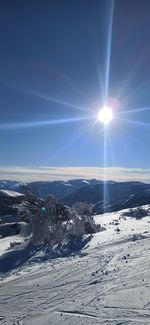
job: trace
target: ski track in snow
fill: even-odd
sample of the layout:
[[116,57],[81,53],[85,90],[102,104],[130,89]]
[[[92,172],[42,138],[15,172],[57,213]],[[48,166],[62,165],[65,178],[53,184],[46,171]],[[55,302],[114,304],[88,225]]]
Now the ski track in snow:
[[[116,234],[115,227],[107,225],[107,230],[101,233],[95,235],[84,251],[86,255],[77,256],[72,257],[60,258],[47,262],[36,269],[30,267],[27,272],[22,272],[11,278],[5,279],[0,283],[0,324],[5,325],[56,325],[60,324],[71,325],[76,324],[83,325],[88,324],[129,325],[150,324],[150,229],[149,216],[141,220],[132,220],[129,218],[119,221],[120,234]],[[108,214],[109,220],[111,217],[119,220],[119,213]],[[99,217],[100,223],[106,223],[106,217]],[[138,234],[137,238],[133,240],[133,234]],[[138,236],[144,234],[145,230],[147,231],[146,235]]]

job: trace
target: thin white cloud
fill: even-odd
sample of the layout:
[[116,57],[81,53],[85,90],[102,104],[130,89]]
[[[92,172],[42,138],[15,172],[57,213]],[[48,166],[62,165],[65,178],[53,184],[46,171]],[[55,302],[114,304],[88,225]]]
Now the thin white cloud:
[[65,181],[71,179],[76,179],[80,178],[91,179],[95,178],[98,179],[104,179],[104,173],[107,180],[122,181],[140,181],[150,183],[150,169],[133,168],[115,167],[109,167],[105,168],[95,167],[34,167],[10,166],[8,167],[0,167],[0,179],[2,180],[6,179],[9,180],[16,180],[28,182],[33,181],[46,181],[63,180]]

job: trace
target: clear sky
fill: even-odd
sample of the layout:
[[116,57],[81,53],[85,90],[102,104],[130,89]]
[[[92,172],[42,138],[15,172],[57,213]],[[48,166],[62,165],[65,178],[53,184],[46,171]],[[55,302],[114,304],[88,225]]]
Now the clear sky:
[[[64,167],[70,166],[81,167],[101,167],[105,166],[110,167],[139,168],[146,169],[150,168],[150,34],[150,0],[138,0],[64,0],[44,1],[32,0],[28,1],[20,0],[0,1],[0,152],[0,167],[20,166],[41,167],[47,166]],[[104,158],[104,127],[97,119],[97,113],[105,101],[113,106],[114,118],[107,128],[107,151]]]

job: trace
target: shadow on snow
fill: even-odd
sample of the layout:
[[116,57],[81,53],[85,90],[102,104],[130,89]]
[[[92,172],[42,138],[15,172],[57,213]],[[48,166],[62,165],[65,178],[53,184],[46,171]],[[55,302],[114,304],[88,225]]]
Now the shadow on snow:
[[40,263],[48,261],[48,260],[57,258],[62,257],[68,257],[77,255],[82,256],[86,254],[80,251],[87,245],[87,243],[91,240],[92,236],[93,235],[88,235],[87,237],[81,238],[75,237],[71,239],[67,242],[61,245],[61,244],[53,246],[51,246],[48,244],[43,244],[35,246],[34,246],[29,243],[20,244],[17,248],[16,246],[12,251],[12,249],[0,257],[0,274],[4,274],[13,270],[21,268],[23,266],[28,266],[32,265],[36,263]]

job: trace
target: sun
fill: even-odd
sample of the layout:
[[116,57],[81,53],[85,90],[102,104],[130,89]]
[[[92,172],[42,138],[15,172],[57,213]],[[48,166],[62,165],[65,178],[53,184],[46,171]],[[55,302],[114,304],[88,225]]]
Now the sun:
[[111,108],[109,107],[105,106],[99,111],[98,116],[98,120],[103,123],[103,124],[108,125],[110,121],[111,121],[113,117],[113,113]]

